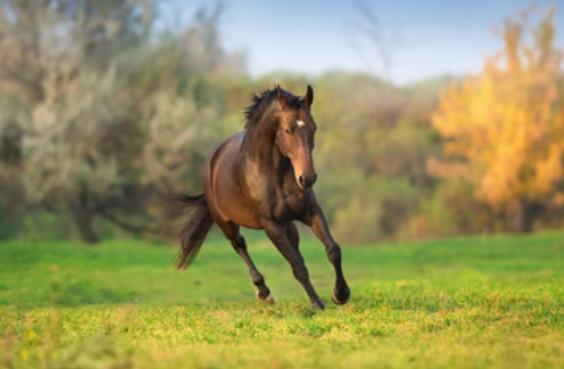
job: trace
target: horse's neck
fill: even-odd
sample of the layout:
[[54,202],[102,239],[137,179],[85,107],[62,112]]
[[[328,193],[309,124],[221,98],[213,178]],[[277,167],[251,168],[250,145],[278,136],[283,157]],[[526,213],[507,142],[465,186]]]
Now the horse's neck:
[[245,137],[241,147],[241,158],[243,168],[252,168],[252,173],[258,170],[259,175],[268,176],[273,179],[279,179],[283,171],[287,170],[286,160],[281,154],[275,144],[275,129],[271,122],[259,122],[258,126],[253,128],[245,134]]
[[261,169],[267,171],[276,169],[280,162],[281,158],[279,151],[276,147],[273,139],[267,136],[261,136],[261,132],[248,132],[245,137],[241,148],[242,160],[245,165],[252,164],[257,164]]

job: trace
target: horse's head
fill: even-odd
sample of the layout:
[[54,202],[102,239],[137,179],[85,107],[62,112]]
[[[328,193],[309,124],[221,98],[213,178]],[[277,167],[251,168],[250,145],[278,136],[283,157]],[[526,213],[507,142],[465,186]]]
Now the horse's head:
[[311,113],[311,105],[313,101],[313,89],[308,85],[306,94],[303,98],[299,99],[299,104],[293,104],[288,101],[288,95],[280,88],[277,89],[277,97],[280,106],[279,113],[279,123],[276,134],[276,144],[281,154],[289,159],[292,165],[296,182],[302,190],[313,186],[317,178],[312,155],[316,125]]

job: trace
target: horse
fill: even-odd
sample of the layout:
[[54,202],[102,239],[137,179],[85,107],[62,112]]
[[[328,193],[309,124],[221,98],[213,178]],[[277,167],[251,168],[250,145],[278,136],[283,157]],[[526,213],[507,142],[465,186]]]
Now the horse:
[[246,121],[244,130],[228,138],[215,147],[208,156],[204,165],[203,193],[195,196],[180,195],[178,199],[184,207],[190,208],[189,215],[180,235],[181,245],[177,263],[178,269],[184,269],[193,261],[213,224],[217,225],[247,266],[259,300],[273,302],[272,294],[248,252],[246,241],[240,232],[240,227],[263,230],[290,265],[294,276],[304,288],[314,309],[324,310],[324,305],[311,283],[306,265],[299,249],[299,233],[295,221],[299,221],[310,227],[315,235],[323,244],[328,258],[335,271],[335,284],[332,295],[333,303],[344,304],[350,299],[350,290],[343,273],[341,263],[341,248],[331,235],[326,218],[312,188],[317,178],[312,154],[317,126],[311,112],[314,95],[312,87],[308,84],[306,94],[302,97],[298,97],[278,86],[254,95],[244,113]]

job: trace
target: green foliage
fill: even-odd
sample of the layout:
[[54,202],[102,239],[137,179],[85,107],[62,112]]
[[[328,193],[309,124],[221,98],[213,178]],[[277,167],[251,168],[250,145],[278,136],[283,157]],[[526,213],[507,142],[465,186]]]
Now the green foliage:
[[[99,248],[79,248],[71,243],[3,243],[0,247],[0,368],[210,368],[215,367],[342,368],[346,367],[437,368],[558,368],[563,365],[564,329],[562,314],[564,295],[563,232],[523,236],[478,237],[418,243],[344,249],[344,268],[353,289],[353,299],[345,306],[330,305],[322,314],[311,311],[305,295],[284,260],[266,240],[254,233],[248,235],[249,247],[277,300],[273,306],[257,302],[245,266],[226,241],[215,237],[206,244],[194,265],[187,272],[176,272],[173,267],[174,250],[138,241],[103,243]],[[320,293],[328,301],[333,281],[332,270],[319,243],[306,237],[301,248],[308,263],[313,280]]]
[[0,204],[0,240],[8,239],[13,237],[18,234],[20,224],[18,219],[8,214],[8,209]]
[[429,104],[425,97],[432,101],[434,94],[412,96],[411,88],[399,88],[365,75],[328,74],[319,78],[316,84],[317,97],[314,106],[314,115],[320,127],[315,151],[317,168],[321,176],[316,188],[335,229],[338,238],[348,242],[358,243],[378,239],[392,239],[398,236],[402,227],[419,213],[421,202],[435,189],[435,180],[426,173],[426,160],[437,151],[437,144],[434,131],[430,128],[427,115]]

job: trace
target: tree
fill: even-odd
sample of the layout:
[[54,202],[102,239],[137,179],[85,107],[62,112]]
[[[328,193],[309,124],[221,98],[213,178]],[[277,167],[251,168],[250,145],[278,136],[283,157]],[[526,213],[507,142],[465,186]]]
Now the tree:
[[358,19],[351,27],[356,34],[361,37],[357,39],[353,33],[350,39],[352,45],[371,70],[375,68],[371,55],[373,52],[378,62],[374,64],[380,64],[380,73],[385,80],[391,79],[393,66],[397,61],[398,51],[403,42],[400,28],[389,28],[384,26],[373,6],[366,2],[358,0],[355,3],[358,13]]
[[542,211],[551,206],[562,206],[564,202],[564,77],[562,67],[563,50],[555,47],[554,9],[550,9],[538,22],[537,26],[529,27],[528,22],[534,13],[526,11],[521,18],[506,21],[503,28],[504,49],[487,60],[481,73],[454,84],[440,96],[439,105],[433,119],[433,124],[444,140],[443,161],[436,160],[429,163],[432,171],[451,180],[463,180],[472,184],[477,198],[498,214],[514,220],[514,227],[521,231],[531,231],[535,220]]
[[[154,211],[166,196],[194,188],[201,178],[200,170],[206,151],[221,133],[225,120],[222,90],[215,85],[216,73],[228,73],[243,65],[240,55],[223,51],[217,30],[222,8],[218,6],[211,10],[199,9],[193,23],[184,28],[171,30],[153,27],[157,2],[153,0],[127,0],[109,1],[67,0],[36,2],[21,0],[0,1],[0,181],[11,181],[0,186],[23,199],[29,208],[42,208],[63,215],[70,215],[83,240],[95,243],[99,238],[94,225],[95,219],[102,218],[128,231],[153,231],[158,211]],[[24,189],[16,193],[13,188]]]
[[[319,127],[316,139],[315,155],[316,167],[321,177],[316,186],[316,193],[324,204],[327,215],[338,237],[348,243],[367,243],[380,239],[392,239],[405,232],[403,228],[419,210],[421,200],[431,195],[436,181],[426,171],[426,158],[435,153],[436,142],[435,133],[428,120],[430,103],[418,93],[416,99],[411,88],[399,88],[374,76],[359,74],[330,73],[315,80],[316,102],[313,107],[313,113]],[[429,91],[429,101],[436,95],[435,91]]]

